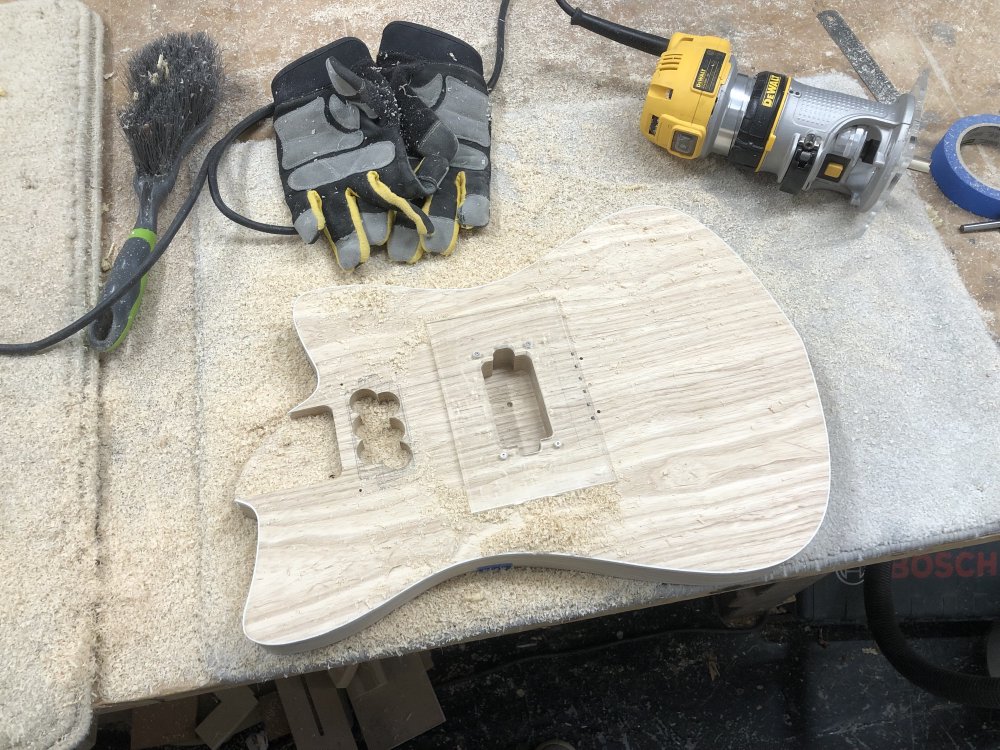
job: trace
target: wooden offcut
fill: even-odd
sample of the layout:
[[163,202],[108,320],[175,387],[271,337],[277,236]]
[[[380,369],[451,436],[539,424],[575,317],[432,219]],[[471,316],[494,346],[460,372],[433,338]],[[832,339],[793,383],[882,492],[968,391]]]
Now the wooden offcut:
[[361,664],[354,678],[346,689],[368,750],[389,750],[415,737],[444,722],[445,718],[427,673],[426,659],[420,654],[411,654]]
[[[253,641],[276,650],[299,650],[343,638],[443,579],[476,569],[510,565],[555,567],[656,581],[735,583],[791,557],[812,538],[827,508],[829,453],[823,412],[806,352],[794,328],[752,272],[718,237],[686,214],[658,207],[630,209],[601,221],[517,274],[482,287],[461,290],[350,286],[321,290],[301,296],[294,306],[294,324],[317,373],[317,388],[290,416],[323,415],[332,422],[328,445],[311,449],[316,461],[340,465],[332,479],[300,486],[307,463],[301,452],[275,453],[282,433],[267,441],[244,469],[237,498],[258,520],[259,536],[256,565],[244,615],[244,630]],[[379,441],[406,460],[385,460],[372,447],[373,422],[385,422]],[[357,412],[361,402],[387,405],[377,419]]]
[[358,664],[353,664],[328,670],[328,673],[335,687],[339,689],[345,689],[354,678],[358,668]]
[[275,681],[287,721],[298,750],[356,750],[357,746],[352,733],[352,721],[346,706],[346,699],[334,684],[328,672],[316,672],[300,676],[296,676]]
[[213,710],[195,729],[197,735],[211,750],[215,750],[239,730],[245,719],[257,707],[257,700],[250,688],[242,686],[216,692],[215,696],[220,702]]

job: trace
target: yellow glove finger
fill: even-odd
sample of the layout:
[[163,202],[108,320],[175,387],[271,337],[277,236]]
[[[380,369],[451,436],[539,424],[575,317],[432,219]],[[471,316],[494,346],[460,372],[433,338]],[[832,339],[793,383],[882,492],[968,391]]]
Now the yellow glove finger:
[[456,246],[459,232],[458,212],[465,199],[465,171],[451,171],[425,206],[426,211],[434,227],[434,233],[421,237],[420,246],[425,251],[446,256],[452,253]]
[[325,202],[316,190],[308,191],[307,197],[318,227],[330,246],[340,267],[349,271],[368,260],[370,253],[370,246],[359,207],[357,195],[353,190],[347,188],[342,199],[328,197]]

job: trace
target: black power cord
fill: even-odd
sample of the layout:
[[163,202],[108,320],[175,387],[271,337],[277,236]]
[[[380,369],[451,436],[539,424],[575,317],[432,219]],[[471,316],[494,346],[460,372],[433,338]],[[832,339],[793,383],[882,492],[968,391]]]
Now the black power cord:
[[234,138],[270,115],[273,110],[273,103],[254,112],[235,126],[218,142],[210,149],[195,178],[184,202],[168,227],[159,237],[149,255],[137,269],[132,277],[114,294],[105,299],[81,317],[58,331],[34,342],[11,344],[0,344],[0,354],[15,355],[24,355],[37,353],[62,341],[87,327],[139,283],[142,277],[148,273],[164,254],[192,210],[213,166],[217,164],[225,149]]
[[502,0],[498,13],[496,35],[496,46],[494,63],[490,78],[486,85],[487,93],[492,93],[498,82],[501,74],[504,61],[505,49],[505,32],[506,20],[508,13],[510,0]]
[[[291,236],[297,233],[294,227],[270,224],[256,221],[239,214],[226,203],[221,195],[218,184],[218,168],[222,156],[232,141],[238,138],[265,119],[270,118],[273,114],[275,105],[271,103],[258,110],[235,127],[221,139],[217,145],[221,147],[218,153],[208,165],[208,180],[211,197],[219,211],[233,222],[250,229],[264,233]],[[293,106],[298,102],[291,102]],[[304,96],[303,101],[309,98]]]
[[654,35],[615,23],[584,12],[579,8],[575,8],[566,0],[556,0],[560,8],[570,16],[572,25],[577,25],[599,35],[616,42],[655,56],[661,55],[667,48],[669,42],[666,38]]
[[891,587],[892,562],[866,566],[864,580],[864,598],[869,630],[880,650],[893,667],[905,678],[924,690],[944,699],[972,706],[994,709],[1000,708],[1000,678],[956,672],[931,664],[918,655],[908,643],[897,622]]

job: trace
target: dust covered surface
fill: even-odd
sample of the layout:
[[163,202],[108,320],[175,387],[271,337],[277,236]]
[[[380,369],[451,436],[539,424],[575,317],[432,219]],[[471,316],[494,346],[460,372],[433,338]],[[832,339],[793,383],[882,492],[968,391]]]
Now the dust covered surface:
[[[997,353],[907,175],[864,237],[860,218],[834,194],[783,195],[770,177],[740,173],[718,159],[682,163],[647,143],[635,126],[650,71],[650,59],[569,27],[550,2],[514,3],[508,29],[507,65],[493,100],[493,213],[489,228],[462,233],[452,258],[426,258],[414,266],[391,265],[380,248],[355,274],[343,274],[325,247],[244,231],[220,217],[205,197],[153,279],[141,320],[120,355],[105,368],[105,507],[101,521],[107,601],[103,606],[100,699],[139,698],[225,679],[243,680],[394,653],[701,591],[551,571],[521,570],[466,576],[439,586],[363,632],[334,647],[295,657],[276,657],[251,644],[241,633],[240,615],[252,571],[256,527],[233,503],[242,465],[314,388],[314,374],[291,326],[291,303],[299,294],[330,284],[371,285],[373,314],[352,324],[378,326],[378,284],[461,288],[509,275],[611,211],[643,204],[662,204],[689,212],[726,240],[752,267],[801,332],[814,365],[831,432],[834,478],[830,517],[809,549],[779,572],[791,574],[846,565],[865,557],[997,533]],[[453,1],[404,9],[387,0],[365,4],[303,5],[297,13],[257,0],[214,10],[248,40],[241,16],[274,31],[226,49],[229,86],[213,133],[267,99],[267,83],[280,66],[330,39],[352,33],[375,47],[383,24],[400,16],[459,35],[492,59],[494,6]],[[273,141],[235,146],[222,168],[223,193],[240,209],[262,221],[289,222],[277,180]],[[707,6],[690,9],[687,27],[732,38],[744,69],[803,70],[775,53],[766,23],[754,27]],[[662,9],[648,4],[621,9],[627,22],[663,31]],[[817,46],[825,37],[810,13],[782,5],[792,29],[810,29]],[[832,56],[808,69],[858,94],[853,79],[828,71],[843,68]],[[149,30],[165,20],[186,29],[198,20],[162,6],[151,13]],[[117,156],[112,173],[117,196],[128,196],[128,170]],[[307,469],[287,445],[294,471],[271,472],[269,480],[339,467]],[[886,63],[887,73],[902,86],[910,72]],[[592,11],[612,15],[613,4],[597,3]],[[594,273],[614,257],[594,258]],[[111,212],[127,215],[121,198]],[[317,420],[301,429],[325,430]]]
[[606,530],[620,521],[621,496],[614,484],[604,484],[567,492],[554,497],[540,498],[520,506],[486,510],[475,514],[476,521],[485,524],[504,524],[516,510],[520,522],[518,526],[505,525],[501,530],[485,538],[480,545],[483,556],[513,551],[552,552],[571,554],[590,554],[607,546]]
[[[425,259],[414,266],[391,265],[380,253],[351,275],[340,273],[324,248],[256,236],[228,224],[206,205],[197,213],[198,273],[215,289],[202,305],[202,467],[205,527],[205,623],[217,629],[205,640],[207,665],[222,678],[247,679],[282,669],[302,669],[467,638],[516,626],[582,616],[604,609],[696,593],[696,589],[548,571],[520,570],[458,578],[416,599],[377,624],[335,646],[296,657],[273,657],[247,642],[239,630],[239,613],[252,570],[254,527],[231,506],[233,481],[254,447],[241,438],[242,426],[266,422],[310,393],[314,377],[297,349],[289,313],[295,295],[313,288],[322,274],[325,283],[459,287],[488,282],[526,266],[548,247],[570,237],[596,216],[635,205],[661,203],[689,212],[726,239],[753,268],[801,332],[815,367],[831,430],[835,481],[829,518],[809,549],[782,569],[781,575],[833,568],[863,558],[1000,531],[990,498],[997,496],[996,469],[988,459],[1000,444],[989,413],[999,405],[996,352],[974,303],[968,298],[907,177],[864,235],[863,220],[837,196],[814,193],[790,199],[767,178],[736,172],[718,159],[689,164],[672,160],[620,125],[634,116],[636,98],[580,81],[581,96],[572,102],[541,93],[545,83],[529,75],[541,61],[514,58],[508,75],[533,82],[533,92],[510,88],[494,101],[494,213],[489,228],[463,234],[454,257]],[[255,143],[234,148],[223,180],[235,201],[253,215],[282,221],[284,208],[274,173],[272,143]],[[543,546],[559,535],[568,550],[574,545],[559,526],[586,533],[584,507],[600,498],[550,514],[540,511],[521,543]],[[386,301],[373,289],[370,322],[354,318],[352,325],[376,324]],[[872,514],[871,507],[895,507],[905,498],[908,514]],[[846,76],[826,75],[823,83],[853,90]],[[484,550],[499,550],[515,540],[498,537],[484,542]],[[938,444],[963,445],[941,462]],[[234,269],[227,259],[238,250],[247,262]],[[222,272],[239,277],[219,284]],[[566,138],[566,122],[579,131]]]
[[[86,735],[90,722],[96,643],[95,612],[100,600],[97,576],[98,367],[96,359],[78,337],[38,356],[0,357],[0,631],[0,748],[74,748]],[[96,297],[99,248],[102,57],[103,34],[98,17],[76,2],[31,1],[0,5],[0,217],[4,237],[0,242],[0,342],[35,341],[83,314]]]

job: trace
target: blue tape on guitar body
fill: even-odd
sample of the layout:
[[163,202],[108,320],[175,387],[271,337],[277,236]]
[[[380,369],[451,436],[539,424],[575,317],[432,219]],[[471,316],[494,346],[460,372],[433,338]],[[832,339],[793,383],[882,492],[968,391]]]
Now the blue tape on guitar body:
[[963,144],[990,143],[1000,146],[1000,115],[983,114],[963,118],[954,123],[934,149],[931,156],[930,173],[944,195],[957,205],[971,212],[987,218],[1000,218],[1000,190],[983,182],[971,174],[961,157],[960,149]]

